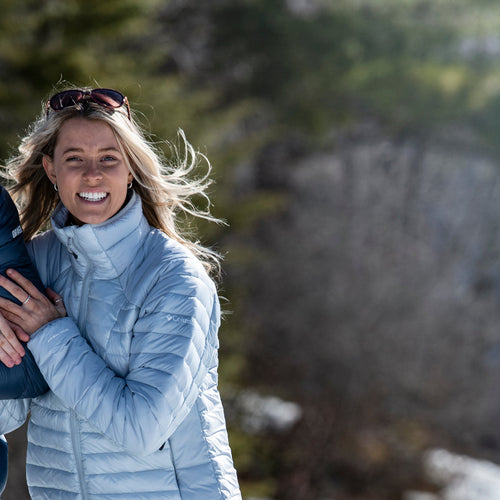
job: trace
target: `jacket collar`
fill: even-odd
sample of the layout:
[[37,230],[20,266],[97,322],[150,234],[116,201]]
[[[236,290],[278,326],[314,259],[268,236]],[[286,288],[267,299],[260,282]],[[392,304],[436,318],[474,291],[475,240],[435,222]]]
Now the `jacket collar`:
[[139,196],[134,192],[128,203],[115,216],[100,224],[66,225],[69,213],[61,202],[56,208],[51,219],[54,231],[57,237],[68,250],[75,271],[83,277],[91,268],[99,279],[110,279],[121,275],[127,268],[136,256],[137,251],[142,244],[144,238],[151,229],[142,212],[142,204]]

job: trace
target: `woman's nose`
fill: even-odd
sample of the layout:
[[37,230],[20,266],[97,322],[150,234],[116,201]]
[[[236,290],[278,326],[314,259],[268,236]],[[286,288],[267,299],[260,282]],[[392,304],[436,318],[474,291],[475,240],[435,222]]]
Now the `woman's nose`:
[[90,161],[86,166],[86,167],[83,174],[85,178],[90,179],[97,179],[102,177],[102,173],[98,166],[96,162]]

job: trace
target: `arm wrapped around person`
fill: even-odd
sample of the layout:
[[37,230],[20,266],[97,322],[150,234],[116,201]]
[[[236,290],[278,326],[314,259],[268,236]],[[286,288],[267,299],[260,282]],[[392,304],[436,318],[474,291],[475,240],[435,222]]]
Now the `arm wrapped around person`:
[[[16,206],[5,188],[0,185],[0,273],[5,276],[5,271],[10,268],[15,269],[32,282],[40,291],[44,292],[44,286],[28,254],[23,238],[23,234]],[[22,343],[26,353],[20,364],[10,368],[0,362],[0,399],[8,399],[31,398],[45,393],[49,388],[46,382],[37,366],[32,354],[23,341]],[[0,286],[0,296],[18,303],[20,302],[6,290]]]

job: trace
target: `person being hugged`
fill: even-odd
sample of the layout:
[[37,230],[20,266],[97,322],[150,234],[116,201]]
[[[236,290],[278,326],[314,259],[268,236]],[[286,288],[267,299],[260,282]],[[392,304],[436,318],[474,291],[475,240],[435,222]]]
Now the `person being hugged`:
[[[51,97],[19,146],[19,154],[7,162],[7,171],[14,184],[10,191],[21,209],[20,216],[31,259],[48,291],[44,293],[27,277],[12,268],[0,280],[0,284],[15,300],[0,297],[0,360],[7,366],[18,365],[25,342],[50,390],[29,398],[0,400],[0,433],[8,433],[23,424],[28,415],[27,483],[32,498],[91,499],[116,498],[178,500],[241,499],[217,383],[220,308],[216,287],[209,274],[218,272],[218,254],[185,237],[178,229],[178,214],[189,214],[215,220],[208,212],[197,209],[190,199],[206,195],[209,177],[191,178],[194,170],[202,157],[192,149],[181,131],[182,147],[177,162],[167,162],[138,126],[124,94],[112,89],[70,88]],[[50,220],[53,228],[38,235]]]

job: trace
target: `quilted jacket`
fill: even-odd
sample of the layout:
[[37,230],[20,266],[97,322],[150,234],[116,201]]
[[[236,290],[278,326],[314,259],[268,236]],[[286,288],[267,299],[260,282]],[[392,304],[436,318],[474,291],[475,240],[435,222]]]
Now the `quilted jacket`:
[[[19,271],[42,291],[45,289],[30,259],[24,242],[17,209],[5,188],[0,185],[0,273],[4,275],[7,268],[13,268]],[[48,386],[38,368],[31,353],[24,343],[26,354],[20,364],[8,369],[3,363],[0,363],[0,399],[4,399],[34,397],[47,391]],[[0,286],[0,296],[19,303],[9,292]]]
[[198,261],[184,247],[148,225],[143,215],[139,197],[134,194],[130,202],[114,217],[100,225],[66,226],[67,210],[60,205],[52,218],[53,229],[34,239],[30,251],[43,282],[63,296],[68,316],[48,323],[34,334],[28,344],[51,390],[35,399],[0,401],[0,433],[9,432],[23,423],[29,410],[31,414],[28,432],[27,479],[31,497],[37,499],[63,499],[198,500],[241,499],[228,441],[223,410],[217,386],[219,306],[215,287]]

